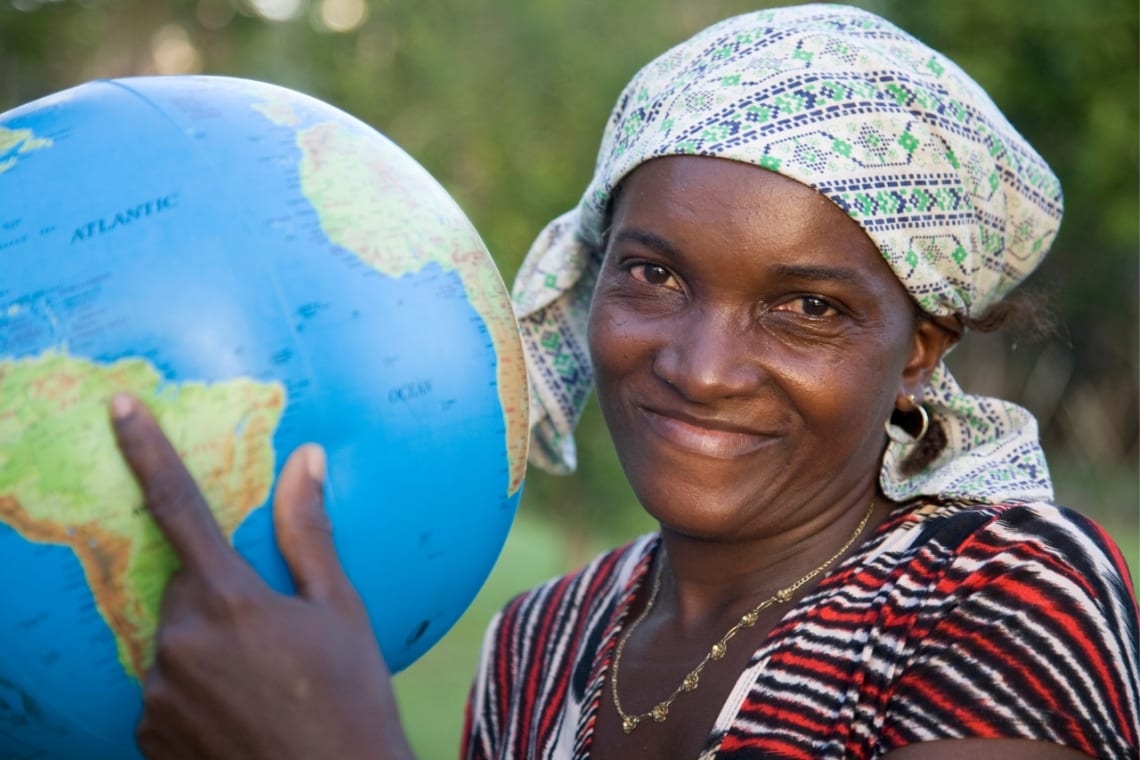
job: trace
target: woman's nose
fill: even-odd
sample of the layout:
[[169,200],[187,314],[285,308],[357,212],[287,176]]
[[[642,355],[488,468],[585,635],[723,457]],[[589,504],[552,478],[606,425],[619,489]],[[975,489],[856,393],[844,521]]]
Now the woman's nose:
[[720,398],[747,395],[757,388],[763,376],[757,343],[759,331],[748,316],[703,309],[679,321],[668,340],[658,350],[654,359],[654,373],[692,401],[707,402]]

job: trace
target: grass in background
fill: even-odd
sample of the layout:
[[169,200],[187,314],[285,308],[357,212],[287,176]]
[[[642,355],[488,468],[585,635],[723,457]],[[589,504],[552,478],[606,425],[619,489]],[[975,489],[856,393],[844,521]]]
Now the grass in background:
[[[458,757],[466,700],[477,663],[484,629],[494,614],[513,596],[546,580],[566,572],[581,561],[579,556],[572,557],[563,531],[555,522],[523,512],[519,515],[494,570],[475,601],[445,638],[416,663],[395,678],[394,685],[402,717],[419,760],[450,760]],[[1126,467],[1114,472],[1056,468],[1057,501],[1092,516],[1114,536],[1130,566],[1134,584],[1140,579],[1140,500],[1135,469]]]

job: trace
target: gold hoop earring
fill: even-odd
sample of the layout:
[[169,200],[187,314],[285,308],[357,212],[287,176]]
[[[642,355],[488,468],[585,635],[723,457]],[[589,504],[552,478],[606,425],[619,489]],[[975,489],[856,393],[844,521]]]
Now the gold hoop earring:
[[923,438],[926,434],[929,428],[930,422],[930,418],[928,413],[922,405],[918,402],[913,394],[908,394],[907,399],[912,405],[913,409],[919,413],[921,420],[921,424],[919,432],[914,436],[904,435],[894,432],[890,417],[885,421],[884,426],[887,437],[893,442],[905,445],[914,443]]

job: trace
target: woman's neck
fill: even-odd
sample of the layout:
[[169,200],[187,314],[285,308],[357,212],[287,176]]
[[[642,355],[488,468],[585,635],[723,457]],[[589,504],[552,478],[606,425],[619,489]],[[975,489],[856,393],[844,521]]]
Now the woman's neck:
[[[662,551],[652,572],[662,572],[658,605],[662,612],[668,612],[680,630],[698,630],[717,619],[734,620],[764,600],[818,569],[817,573],[792,595],[797,598],[865,541],[896,505],[884,498],[868,494],[845,499],[804,519],[791,519],[781,525],[757,531],[745,540],[726,542],[684,535],[661,526]],[[833,556],[847,545],[841,557]]]

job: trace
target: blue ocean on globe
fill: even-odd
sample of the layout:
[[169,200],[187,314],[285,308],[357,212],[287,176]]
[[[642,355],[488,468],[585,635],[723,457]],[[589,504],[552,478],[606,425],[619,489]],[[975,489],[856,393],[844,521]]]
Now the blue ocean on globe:
[[306,440],[324,444],[329,454],[328,505],[340,558],[366,604],[391,669],[402,670],[442,637],[473,599],[499,555],[519,503],[525,462],[527,397],[522,352],[506,289],[476,232],[446,192],[408,155],[362,122],[307,96],[267,84],[217,77],[154,77],[88,83],[0,115],[0,758],[137,758],[133,735],[162,585],[175,565],[115,450],[105,407],[112,392],[128,389],[149,403],[195,475],[235,547],[275,589],[290,591],[289,575],[272,539],[271,484],[289,452]]

